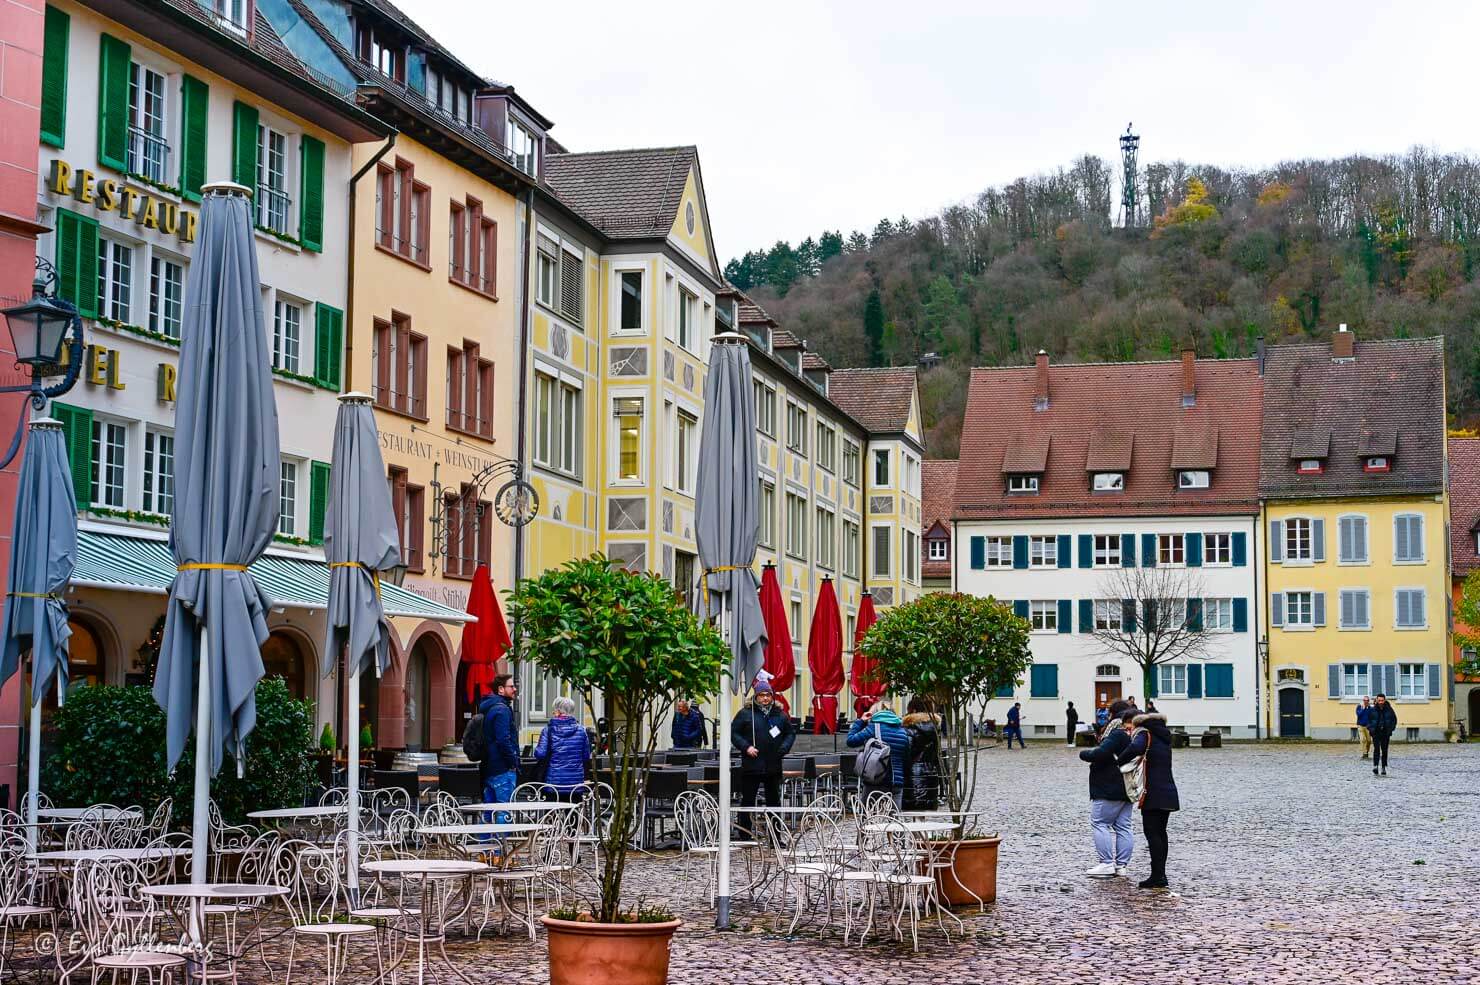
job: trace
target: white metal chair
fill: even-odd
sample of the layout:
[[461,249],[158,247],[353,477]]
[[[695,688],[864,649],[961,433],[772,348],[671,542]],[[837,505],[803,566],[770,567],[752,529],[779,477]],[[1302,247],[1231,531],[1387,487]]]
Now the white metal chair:
[[[115,984],[122,973],[134,985],[142,981],[152,985],[164,985],[173,981],[176,971],[184,972],[187,951],[178,945],[164,944],[155,938],[155,923],[164,915],[155,899],[141,892],[147,881],[144,873],[136,864],[113,857],[79,863],[74,870],[72,904],[83,945],[77,964],[59,967],[62,981],[86,966],[91,968],[90,981],[95,985],[106,973]],[[58,947],[58,962],[65,960]]]
[[297,946],[301,940],[319,942],[324,946],[326,985],[338,985],[348,964],[349,945],[352,940],[375,936],[375,927],[368,923],[355,923],[348,920],[348,904],[342,879],[343,859],[334,851],[305,840],[284,841],[278,848],[273,866],[274,883],[289,888],[284,902],[288,912],[292,933],[285,985],[291,985]]
[[6,970],[11,961],[15,943],[14,935],[29,924],[48,925],[54,937],[56,930],[55,908],[45,904],[44,887],[28,857],[29,845],[19,825],[7,825],[0,829],[0,980],[8,980]]

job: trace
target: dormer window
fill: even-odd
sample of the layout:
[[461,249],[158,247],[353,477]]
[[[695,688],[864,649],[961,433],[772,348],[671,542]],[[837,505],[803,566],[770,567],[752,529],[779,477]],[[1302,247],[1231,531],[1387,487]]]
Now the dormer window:
[[1183,490],[1202,489],[1208,488],[1210,484],[1210,472],[1206,470],[1180,470],[1178,474],[1178,488]]
[[1092,489],[1096,492],[1116,492],[1124,490],[1125,476],[1124,472],[1099,472],[1093,474]]
[[1391,471],[1391,458],[1388,456],[1374,455],[1363,458],[1363,468],[1365,472],[1372,473],[1383,473]]
[[1022,495],[1037,494],[1039,490],[1039,474],[1017,474],[1008,476],[1007,493]]
[[1324,465],[1322,460],[1318,458],[1308,458],[1299,460],[1297,471],[1300,474],[1308,474],[1317,475],[1323,473],[1324,469]]
[[506,129],[506,144],[516,167],[532,177],[538,177],[538,136],[532,128],[511,116],[508,121]]
[[935,538],[927,541],[927,559],[931,561],[944,561],[949,560],[949,540],[942,538]]

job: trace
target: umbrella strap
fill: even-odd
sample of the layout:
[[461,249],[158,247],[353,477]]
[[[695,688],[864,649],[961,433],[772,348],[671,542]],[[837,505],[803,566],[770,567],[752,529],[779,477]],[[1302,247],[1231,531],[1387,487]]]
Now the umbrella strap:
[[176,566],[178,572],[194,570],[221,570],[243,572],[248,571],[248,566],[241,564],[213,563],[187,563]]
[[706,617],[709,609],[709,591],[707,581],[708,575],[715,573],[729,572],[749,569],[749,565],[730,565],[726,566],[718,566],[704,569],[701,579],[701,595]]
[[[345,567],[366,568],[367,566],[360,562],[352,561],[347,562],[330,562],[328,566],[331,568]],[[379,571],[372,569],[370,571],[372,580],[378,597],[381,592]]]
[[62,601],[61,597],[54,593],[9,592],[6,597],[17,598],[44,599],[55,601]]

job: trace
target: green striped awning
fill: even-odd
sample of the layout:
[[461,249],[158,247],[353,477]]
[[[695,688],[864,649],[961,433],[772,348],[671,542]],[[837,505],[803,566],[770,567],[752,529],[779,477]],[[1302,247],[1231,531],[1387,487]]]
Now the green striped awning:
[[[88,530],[78,530],[78,559],[71,582],[75,586],[139,592],[166,595],[175,573],[175,561],[166,541]],[[325,610],[328,599],[328,568],[324,562],[266,554],[249,568],[259,585],[279,607]],[[386,616],[429,619],[452,624],[474,621],[469,615],[424,598],[401,588],[382,582],[382,600]]]

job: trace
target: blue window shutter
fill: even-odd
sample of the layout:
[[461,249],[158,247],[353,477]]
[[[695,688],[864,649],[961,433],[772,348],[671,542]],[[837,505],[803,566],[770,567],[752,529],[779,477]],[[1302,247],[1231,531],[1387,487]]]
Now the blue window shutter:
[[1148,698],[1154,698],[1159,696],[1159,685],[1160,665],[1153,665],[1149,675]]
[[1071,568],[1072,564],[1071,550],[1073,545],[1071,536],[1066,534],[1057,535],[1056,556],[1057,568]]
[[1325,612],[1325,592],[1316,592],[1312,593],[1313,603],[1313,622],[1316,627],[1322,627],[1326,625]]
[[1122,599],[1122,632],[1127,633],[1134,633],[1136,630],[1136,601],[1132,599]]
[[1079,632],[1084,633],[1092,632],[1094,627],[1094,599],[1080,599],[1079,604]]
[[1230,698],[1234,696],[1233,687],[1233,665],[1228,663],[1211,663],[1206,665],[1205,672],[1205,696],[1211,698]]
[[1152,599],[1144,599],[1141,604],[1142,616],[1143,621],[1147,624],[1148,629],[1154,628],[1160,625],[1157,620],[1162,614],[1158,612],[1156,600]]
[[1203,600],[1199,598],[1188,598],[1186,602],[1186,615],[1188,629],[1192,632],[1201,632],[1203,627]]
[[1233,599],[1233,632],[1248,632],[1248,602],[1246,598],[1239,597]]
[[1093,567],[1093,536],[1089,534],[1079,534],[1078,539],[1078,567],[1086,569]]
[[1341,664],[1331,664],[1328,668],[1328,699],[1337,700],[1341,699],[1342,679],[1342,668]]
[[1135,567],[1135,539],[1133,534],[1121,534],[1122,560],[1122,567],[1129,568]]
[[1030,671],[1030,697],[1037,698],[1052,698],[1058,696],[1058,669],[1056,664],[1032,664]]
[[1283,598],[1282,593],[1271,593],[1271,625],[1277,627],[1283,626]]
[[1247,551],[1247,536],[1245,532],[1233,532],[1232,537],[1232,564],[1236,567],[1246,566],[1248,562]]
[[1018,569],[1028,569],[1028,537],[1024,535],[1014,535],[1013,540],[1013,568]]
[[1269,524],[1268,549],[1267,553],[1271,562],[1282,563],[1283,535],[1283,525],[1281,520],[1271,520]]
[[1072,633],[1072,600],[1060,599],[1057,605],[1057,629],[1059,633]]
[[971,536],[970,541],[970,567],[975,570],[981,570],[985,568],[985,536]]
[[1203,667],[1198,664],[1190,664],[1187,669],[1187,695],[1189,699],[1203,697]]
[[1185,545],[1186,566],[1191,567],[1200,567],[1202,563],[1202,535],[1199,531],[1186,534]]
[[1321,518],[1315,518],[1312,523],[1312,533],[1313,561],[1322,562],[1326,559],[1325,544],[1325,521]]
[[1429,663],[1426,668],[1427,675],[1428,695],[1429,699],[1438,699],[1442,697],[1441,664],[1435,663]]
[[1155,567],[1157,562],[1157,539],[1155,534],[1143,533],[1141,537],[1141,562],[1143,567]]
[[1014,686],[1009,683],[998,688],[994,695],[996,698],[1012,698],[1014,694]]
[[1014,614],[1020,618],[1028,619],[1029,615],[1029,600],[1017,600],[1013,602]]

